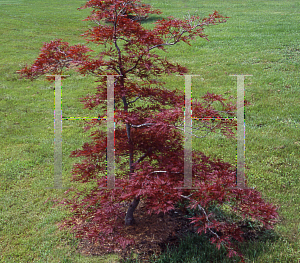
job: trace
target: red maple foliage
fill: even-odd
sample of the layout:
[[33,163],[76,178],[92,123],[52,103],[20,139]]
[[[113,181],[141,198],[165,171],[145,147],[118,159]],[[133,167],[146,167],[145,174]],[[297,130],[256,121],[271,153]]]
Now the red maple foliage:
[[[70,189],[66,192],[76,191],[75,195],[60,202],[69,207],[72,215],[69,219],[65,220],[63,226],[73,227],[77,237],[85,237],[95,241],[99,239],[115,241],[115,246],[124,247],[134,241],[118,233],[118,229],[123,228],[125,223],[129,225],[135,223],[133,214],[141,199],[145,201],[149,215],[153,213],[167,212],[174,209],[174,205],[185,199],[189,199],[188,206],[198,212],[191,220],[198,228],[198,234],[209,231],[212,235],[211,240],[219,249],[221,244],[228,248],[228,256],[239,255],[243,261],[243,256],[231,240],[243,241],[242,231],[236,223],[218,220],[213,213],[207,214],[207,208],[212,205],[220,206],[224,204],[230,205],[232,211],[246,218],[261,222],[266,228],[272,228],[277,219],[277,207],[263,200],[259,192],[254,189],[234,189],[236,172],[235,167],[220,160],[212,160],[200,152],[192,151],[193,160],[192,173],[195,189],[177,189],[183,186],[184,166],[183,136],[181,128],[183,121],[184,93],[177,90],[172,91],[163,88],[164,82],[157,81],[154,76],[176,73],[182,75],[189,71],[184,67],[170,62],[154,53],[155,49],[165,50],[166,46],[174,45],[182,41],[190,45],[190,41],[198,37],[208,39],[203,32],[205,26],[224,23],[228,17],[221,16],[217,11],[202,19],[197,16],[191,16],[185,20],[169,17],[156,21],[153,29],[146,29],[137,21],[130,19],[127,14],[135,14],[144,18],[151,14],[161,14],[160,10],[153,10],[150,5],[141,4],[139,0],[89,0],[82,8],[92,7],[92,13],[87,19],[95,22],[96,26],[84,33],[87,41],[105,45],[105,50],[94,57],[88,54],[92,50],[83,45],[70,46],[60,39],[44,44],[38,57],[32,66],[23,68],[20,72],[21,76],[33,79],[45,74],[63,74],[65,70],[75,67],[83,75],[92,74],[98,77],[99,86],[95,95],[84,97],[83,102],[88,109],[97,107],[105,112],[106,104],[102,102],[107,96],[106,75],[121,75],[114,80],[115,116],[115,123],[120,125],[115,128],[115,148],[116,162],[122,163],[121,156],[129,156],[129,170],[124,170],[129,179],[117,172],[115,182],[118,189],[105,189],[107,182],[105,175],[105,156],[107,144],[106,132],[96,131],[91,133],[92,142],[83,144],[83,149],[72,152],[73,157],[86,157],[83,161],[74,165],[73,171],[73,180],[81,182],[97,181],[97,186],[87,192]],[[210,116],[222,118],[221,112],[225,112],[228,116],[234,116],[236,107],[221,96],[208,92],[203,98],[203,102],[193,101],[193,117],[202,118]],[[234,138],[235,122],[231,120],[220,119],[213,128],[207,120],[197,121],[213,133],[218,129],[229,138]],[[103,120],[90,120],[86,129],[103,124]],[[218,100],[223,106],[222,111],[218,111],[211,105]],[[138,100],[148,102],[139,107],[133,104]],[[130,204],[127,213],[121,212],[125,204]],[[101,23],[109,18],[110,24]],[[83,222],[90,221],[88,228]],[[134,80],[129,76],[133,76],[140,81]],[[53,76],[47,79],[53,82]]]

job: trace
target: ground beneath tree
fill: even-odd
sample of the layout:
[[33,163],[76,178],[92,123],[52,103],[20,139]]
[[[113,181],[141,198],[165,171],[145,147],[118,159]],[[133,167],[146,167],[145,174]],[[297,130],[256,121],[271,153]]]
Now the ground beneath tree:
[[[130,257],[131,252],[138,254],[142,262],[147,262],[153,254],[159,255],[165,251],[167,247],[166,245],[178,245],[180,239],[189,232],[193,232],[193,228],[190,224],[190,220],[183,216],[187,215],[187,210],[176,209],[164,214],[163,213],[156,215],[156,214],[149,216],[146,211],[144,203],[142,199],[134,213],[136,222],[133,226],[124,226],[124,229],[120,230],[120,233],[126,233],[130,238],[134,238],[135,242],[135,245],[128,245],[126,249],[122,251],[121,250],[116,252],[124,259]],[[112,244],[105,244],[101,243],[101,248],[99,242],[94,244],[86,240],[81,240],[78,247],[78,252],[85,255],[98,256],[107,254],[106,249],[102,246],[109,247]]]
[[[166,250],[167,244],[170,246],[177,246],[182,238],[189,233],[195,233],[194,228],[186,217],[191,217],[186,210],[177,208],[165,214],[162,213],[157,215],[156,214],[149,216],[146,209],[142,199],[134,213],[136,222],[133,226],[126,226],[119,232],[126,234],[135,240],[135,245],[128,245],[126,249],[113,252],[120,255],[122,259],[130,258],[131,253],[139,254],[139,259],[143,262],[149,262],[150,257],[154,254],[158,256]],[[95,256],[102,256],[108,253],[106,249],[110,247],[114,244],[104,243],[100,241],[94,244],[86,240],[81,240],[76,251],[84,255]],[[264,232],[263,228],[257,229],[252,229],[244,222],[240,222],[239,225],[243,231],[245,240],[257,240]],[[128,207],[124,207],[125,211]],[[101,242],[101,247],[98,243]]]

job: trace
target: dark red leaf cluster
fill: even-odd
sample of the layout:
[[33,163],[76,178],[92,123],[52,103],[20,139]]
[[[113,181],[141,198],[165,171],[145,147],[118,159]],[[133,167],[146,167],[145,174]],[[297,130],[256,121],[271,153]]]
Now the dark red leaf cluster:
[[[48,43],[44,43],[40,54],[32,66],[30,67],[27,66],[18,72],[23,77],[28,78],[32,80],[42,75],[49,74],[55,74],[62,75],[62,68],[68,68],[72,65],[78,65],[87,59],[88,56],[84,54],[92,50],[82,45],[78,45],[70,46],[67,42],[63,42],[59,39]],[[49,80],[53,80],[53,78],[48,78]]]

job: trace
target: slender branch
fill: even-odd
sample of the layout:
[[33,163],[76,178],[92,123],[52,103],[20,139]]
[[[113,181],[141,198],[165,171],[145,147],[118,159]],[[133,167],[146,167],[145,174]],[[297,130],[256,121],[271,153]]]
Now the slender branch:
[[116,33],[117,35],[116,29],[117,25],[117,21],[118,17],[120,14],[125,8],[127,4],[128,3],[126,3],[123,9],[122,8],[118,14],[117,13],[116,8],[115,11],[114,28],[114,32],[113,39],[114,44],[118,52],[119,65],[120,69],[120,75],[123,75],[125,77],[126,74],[122,74],[124,73],[122,62],[122,60],[121,51],[117,43],[117,39],[118,40]]
[[[174,45],[179,42],[181,37],[184,33],[189,32],[186,30],[184,30],[180,29],[182,30],[180,34],[178,36],[176,40],[175,41],[176,35],[177,34],[171,36],[165,43],[155,45],[149,48],[140,55],[137,60],[134,66],[129,69],[125,72],[125,74],[131,71],[136,68],[137,65],[141,58],[145,53],[149,53],[149,51],[155,48],[163,46],[170,46]],[[202,25],[204,25],[207,23],[201,23],[203,24],[198,24],[193,26],[192,30]],[[169,43],[169,42],[173,37],[174,41],[173,43]]]
[[150,126],[156,124],[154,123],[143,123],[145,124],[135,125],[131,125],[131,127],[135,128],[139,128],[145,126]]
[[128,105],[133,103],[139,99],[140,98],[142,97],[140,96],[138,96],[134,101],[128,102]]
[[96,18],[94,20],[93,18],[93,23],[94,21],[97,25],[102,26],[101,23],[98,22]]
[[[131,127],[136,128],[138,128],[142,127],[155,125],[155,123],[143,123],[145,124],[135,125],[131,125]],[[193,136],[197,137],[198,138],[203,138],[207,136],[210,131],[211,133],[211,130],[215,128],[217,125],[214,126],[214,127],[207,131],[207,134],[201,137],[195,135],[195,134],[187,132]],[[181,128],[178,127],[180,126],[171,125],[167,125],[170,127],[174,127],[183,131],[185,130]],[[198,128],[193,128],[198,130],[200,129]]]
[[[154,171],[148,174],[149,175],[153,173],[167,173],[168,171]],[[181,172],[171,172],[169,171],[171,173],[183,173]]]
[[[176,35],[178,34],[175,34],[175,36],[171,37],[171,39],[174,38],[174,42],[172,43],[168,43],[168,42],[166,43],[158,44],[154,46],[153,46],[147,50],[149,51],[153,49],[158,47],[163,46],[173,45],[179,42],[181,37],[184,33],[188,32],[189,31],[185,30],[180,29],[182,30],[180,34],[178,36],[176,40],[175,39]],[[199,24],[200,23],[196,24],[194,19],[193,23],[194,21],[194,25],[193,26],[191,25],[191,21],[192,21],[190,18],[190,24],[192,27],[191,29],[192,30],[196,29],[195,28],[211,24],[208,22],[201,22],[203,23]]]
[[138,58],[134,66],[129,69],[126,71],[125,70],[125,74],[126,74],[131,71],[135,69],[137,67],[138,63],[144,54],[141,54]]
[[[219,235],[212,230],[211,229],[209,226],[211,223],[205,210],[200,204],[197,204],[197,205],[199,209],[199,210],[203,212],[206,218],[206,220],[208,223],[208,230],[212,233],[219,239],[220,239]],[[196,202],[194,199],[190,199],[190,196],[194,193],[190,194],[189,196],[180,195],[184,198],[188,199],[188,200]]]
[[133,163],[134,168],[136,164],[137,164],[147,157],[150,152],[152,151],[152,147],[150,147],[147,151],[147,152],[142,155],[135,163]]
[[118,37],[117,39],[123,40],[127,42],[128,43],[132,42],[131,41],[131,40],[126,39],[122,37]]

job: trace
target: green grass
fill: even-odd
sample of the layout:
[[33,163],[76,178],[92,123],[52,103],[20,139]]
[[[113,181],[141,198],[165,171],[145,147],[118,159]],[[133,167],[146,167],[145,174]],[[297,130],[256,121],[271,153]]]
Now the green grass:
[[[187,67],[191,74],[202,76],[192,78],[193,98],[198,98],[208,91],[218,93],[230,92],[227,96],[236,96],[236,80],[230,74],[252,74],[245,81],[245,98],[252,103],[246,110],[246,160],[249,183],[261,191],[266,199],[281,206],[279,213],[282,220],[275,229],[280,238],[261,240],[257,243],[242,245],[249,262],[300,262],[299,169],[300,165],[299,68],[300,49],[299,40],[299,1],[261,1],[255,0],[246,2],[234,1],[193,1],[165,0],[147,2],[165,13],[153,17],[160,18],[172,15],[181,18],[189,12],[204,16],[216,9],[222,14],[231,17],[227,23],[207,28],[210,43],[200,38],[191,42],[192,46],[183,43],[168,49],[168,53],[157,52]],[[76,11],[86,1],[46,1],[36,0],[16,1],[0,1],[1,42],[0,73],[0,177],[0,256],[1,262],[116,262],[116,255],[103,258],[81,256],[75,252],[77,240],[66,231],[58,231],[57,224],[67,215],[64,210],[44,202],[49,198],[62,198],[64,190],[46,190],[53,185],[53,105],[54,101],[53,86],[42,78],[35,81],[19,80],[16,72],[26,63],[31,64],[38,54],[42,43],[59,37],[71,44],[84,43],[84,39],[80,38],[88,23],[81,21],[89,14],[89,10]],[[162,256],[159,262],[210,262],[231,262],[221,253],[215,251],[203,237],[198,237],[197,241],[186,240],[176,252]],[[91,77],[82,77],[71,72],[71,77],[63,81],[63,114],[71,116],[94,116],[96,111],[83,110],[77,99],[96,87]],[[83,122],[78,120],[63,122],[63,178],[65,187],[70,187],[70,173],[73,163],[80,161],[69,158],[70,151],[79,148],[89,135],[82,132]],[[204,140],[193,138],[193,148],[234,163],[235,158],[235,141],[213,133]],[[184,77],[161,77],[167,81],[166,87],[184,89]],[[143,23],[151,28],[150,20]]]

